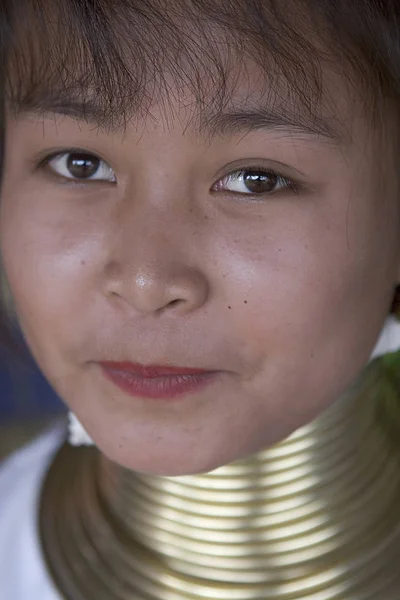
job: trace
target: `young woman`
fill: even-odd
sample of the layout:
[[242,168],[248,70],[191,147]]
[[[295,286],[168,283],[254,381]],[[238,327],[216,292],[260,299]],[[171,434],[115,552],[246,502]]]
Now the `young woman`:
[[[57,451],[65,435],[54,431],[2,468],[4,534],[0,546],[7,571],[0,588],[5,598],[50,600],[211,598],[399,600],[400,579],[395,562],[400,553],[399,523],[400,478],[393,430],[398,398],[391,368],[375,364],[362,376],[389,313],[400,276],[399,127],[400,61],[400,9],[394,1],[186,0],[23,1],[2,3],[2,44],[5,105],[5,155],[0,214],[0,241],[4,275],[24,337],[45,376],[79,419],[97,448]],[[395,348],[397,331],[393,322],[388,341]]]

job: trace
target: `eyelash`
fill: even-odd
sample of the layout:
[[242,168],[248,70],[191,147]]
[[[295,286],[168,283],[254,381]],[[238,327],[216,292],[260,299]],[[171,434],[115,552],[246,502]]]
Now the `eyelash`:
[[[52,153],[41,159],[37,167],[38,170],[44,170],[49,172],[54,177],[65,182],[65,183],[75,185],[84,185],[90,183],[116,183],[116,179],[115,181],[104,179],[95,180],[97,179],[74,178],[61,175],[50,167],[50,163],[58,159],[67,158],[70,156],[79,155],[88,159],[94,159],[100,163],[108,167],[108,163],[93,153],[88,152],[78,148],[70,149]],[[111,167],[108,168],[112,171]]]
[[[302,190],[302,185],[295,181],[284,176],[272,168],[268,168],[263,165],[246,165],[246,167],[232,171],[218,180],[212,187],[210,191],[249,197],[249,199],[258,199],[267,196],[271,196],[286,191],[297,194]],[[254,192],[241,192],[221,189],[223,182],[228,183],[239,177],[243,176],[247,173],[254,173],[271,177],[276,178],[277,182],[281,182],[281,187],[278,191]],[[52,161],[74,155],[79,155],[99,161],[100,163],[108,166],[108,163],[96,155],[82,150],[78,148],[65,151],[55,152],[46,156],[39,162],[38,169],[43,170],[48,170],[54,176],[72,185],[84,185],[88,183],[113,183],[117,182],[105,179],[88,179],[71,178],[58,174],[53,170],[49,166]]]
[[[275,191],[260,193],[244,193],[226,190],[225,193],[235,194],[249,197],[255,199],[274,195],[286,191],[288,191],[294,194],[299,194],[304,187],[298,182],[284,176],[276,170],[272,168],[268,168],[264,165],[258,165],[254,164],[232,171],[223,177],[219,179],[217,183],[212,186],[215,187],[223,181],[232,181],[235,177],[242,176],[247,173],[255,173],[276,178],[278,180],[282,183],[282,189]],[[224,190],[216,190],[223,193],[224,193]]]

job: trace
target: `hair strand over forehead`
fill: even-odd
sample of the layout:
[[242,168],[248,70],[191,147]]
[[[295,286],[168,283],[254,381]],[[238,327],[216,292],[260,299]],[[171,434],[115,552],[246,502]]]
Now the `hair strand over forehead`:
[[322,99],[322,63],[346,62],[352,68],[349,79],[357,72],[360,82],[378,95],[380,87],[396,84],[396,92],[400,92],[400,56],[399,45],[400,9],[394,1],[354,0],[350,3],[345,0],[122,0],[66,0],[59,2],[44,0],[22,0],[18,3],[2,0],[5,18],[2,26],[8,30],[8,42],[3,49],[9,66],[8,90],[11,105],[15,107],[40,103],[47,95],[73,94],[78,98],[91,94],[101,105],[105,118],[123,121],[130,113],[148,111],[155,98],[168,104],[168,95],[179,90],[186,91],[195,97],[197,110],[222,110],[232,94],[232,73],[249,59],[256,63],[265,78],[270,94],[279,94],[278,81],[284,79],[292,97],[311,113]]

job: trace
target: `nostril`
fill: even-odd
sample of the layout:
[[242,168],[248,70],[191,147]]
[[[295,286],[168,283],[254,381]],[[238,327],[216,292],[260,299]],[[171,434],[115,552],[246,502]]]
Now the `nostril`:
[[160,308],[156,309],[156,312],[161,315],[162,313],[170,311],[170,310],[180,306],[184,304],[184,300],[178,298],[170,301],[163,306],[160,306]]
[[171,308],[176,306],[182,303],[182,300],[180,299],[176,299],[172,301],[168,304],[168,308],[169,307]]

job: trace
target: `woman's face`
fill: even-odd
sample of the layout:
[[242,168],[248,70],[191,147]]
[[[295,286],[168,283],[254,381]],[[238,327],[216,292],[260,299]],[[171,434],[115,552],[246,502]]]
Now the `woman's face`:
[[390,165],[384,174],[376,164],[379,143],[340,85],[331,85],[330,95],[342,125],[337,132],[328,114],[319,114],[324,123],[302,117],[280,103],[268,107],[264,97],[238,86],[226,113],[214,115],[200,128],[190,110],[191,102],[170,101],[167,112],[156,103],[145,120],[131,120],[123,130],[108,131],[89,120],[70,115],[71,106],[38,114],[34,107],[9,119],[5,175],[0,215],[0,234],[3,262],[23,332],[37,362],[57,392],[75,412],[99,448],[114,461],[138,471],[172,475],[207,471],[273,444],[316,416],[342,393],[366,363],[385,318],[398,275],[399,253],[399,206],[396,186]]

